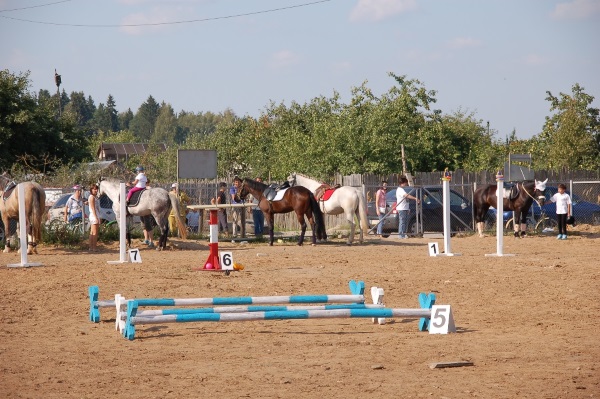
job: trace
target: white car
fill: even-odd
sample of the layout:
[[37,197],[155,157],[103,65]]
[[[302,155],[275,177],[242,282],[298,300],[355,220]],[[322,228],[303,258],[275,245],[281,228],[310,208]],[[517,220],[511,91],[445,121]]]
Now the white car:
[[[48,211],[48,224],[54,220],[64,221],[64,209],[68,198],[74,193],[68,193],[61,196]],[[102,223],[115,221],[116,217],[112,208],[112,200],[105,195],[104,195],[99,198],[99,216]],[[85,211],[86,216],[89,216],[89,208],[86,204]]]

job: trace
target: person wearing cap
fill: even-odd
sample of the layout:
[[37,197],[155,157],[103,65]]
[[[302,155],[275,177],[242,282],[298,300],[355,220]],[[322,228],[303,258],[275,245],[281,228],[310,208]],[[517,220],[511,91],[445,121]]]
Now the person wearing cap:
[[[168,194],[173,196],[177,199],[179,207],[181,217],[185,217],[186,213],[186,208],[189,203],[189,198],[185,192],[181,192],[177,193],[178,189],[177,183],[173,183],[171,186],[171,190]],[[169,215],[168,221],[169,225],[169,229],[171,236],[176,236],[178,231],[176,217],[174,208],[172,208]]]
[[142,166],[137,166],[135,170],[137,174],[134,181],[129,185],[134,187],[132,187],[127,194],[126,202],[128,203],[132,195],[136,192],[145,189],[148,181],[147,175],[146,177],[145,172],[145,168]]
[[82,187],[78,184],[72,187],[75,191],[69,198],[66,203],[64,210],[64,221],[73,224],[82,221],[84,206],[84,202],[82,196]]

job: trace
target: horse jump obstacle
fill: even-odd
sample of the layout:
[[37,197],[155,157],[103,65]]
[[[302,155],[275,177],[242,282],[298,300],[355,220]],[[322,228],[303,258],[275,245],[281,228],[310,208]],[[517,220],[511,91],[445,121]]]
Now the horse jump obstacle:
[[[322,318],[377,318],[382,325],[382,318],[390,317],[420,318],[419,328],[423,331],[428,330],[428,322],[433,314],[434,294],[420,294],[419,299],[422,309],[396,309],[384,308],[381,303],[370,305],[355,302],[364,302],[364,283],[351,281],[349,285],[354,295],[314,295],[259,297],[240,297],[177,299],[143,299],[127,301],[118,295],[115,301],[97,301],[97,287],[90,287],[90,320],[99,321],[99,307],[115,306],[117,310],[116,326],[128,340],[135,339],[135,325],[160,324],[178,322],[222,322]],[[169,309],[138,311],[140,306],[167,306],[209,304],[232,305],[255,303],[267,304],[282,303],[328,303],[345,301],[353,303],[317,306],[243,306],[190,309]],[[381,302],[383,293],[382,289],[373,286],[372,293],[374,301]],[[127,314],[121,312],[125,303],[127,303]]]
[[[504,254],[503,251],[504,222],[503,223],[504,206],[503,202],[504,198],[504,177],[501,171],[498,171],[496,176],[497,186],[497,190],[496,195],[497,199],[496,212],[497,210],[496,221],[496,228],[497,246],[497,250],[495,254],[485,254],[486,257],[491,257],[495,256],[499,257],[506,256],[514,256],[514,254]],[[515,222],[516,223],[520,222],[517,219]]]
[[442,179],[443,183],[443,221],[444,249],[444,253],[439,253],[434,256],[460,256],[460,254],[456,254],[452,253],[451,248],[451,223],[450,200],[450,189],[449,184],[451,179],[451,175],[447,168]]
[[[365,303],[364,290],[364,282],[360,282],[350,281],[349,285],[352,295],[307,295],[285,296],[241,297],[188,298],[184,299],[164,298],[159,298],[137,299],[139,306],[199,306],[222,305],[263,305],[282,304],[286,303],[293,304],[326,303]],[[118,313],[124,306],[126,299],[119,294],[115,295],[115,300],[106,300],[102,301],[98,300],[99,294],[99,290],[98,286],[90,286],[88,290],[90,305],[89,319],[93,322],[100,322],[100,308],[109,307],[116,307]]]

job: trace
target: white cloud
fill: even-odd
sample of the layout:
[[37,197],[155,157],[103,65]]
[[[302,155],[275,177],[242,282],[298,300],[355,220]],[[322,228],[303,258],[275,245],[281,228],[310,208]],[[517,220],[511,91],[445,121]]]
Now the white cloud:
[[293,52],[288,50],[282,50],[272,55],[268,63],[271,68],[275,69],[279,69],[284,68],[298,64],[300,60],[299,56]]
[[416,0],[359,0],[357,4],[350,13],[350,21],[379,21],[398,14],[416,9],[417,5]]
[[600,0],[573,0],[571,1],[557,4],[551,15],[556,19],[582,19],[600,13]]
[[468,37],[460,37],[452,39],[448,43],[448,47],[454,49],[460,49],[464,48],[477,47],[481,45],[482,44],[481,40],[475,39]]

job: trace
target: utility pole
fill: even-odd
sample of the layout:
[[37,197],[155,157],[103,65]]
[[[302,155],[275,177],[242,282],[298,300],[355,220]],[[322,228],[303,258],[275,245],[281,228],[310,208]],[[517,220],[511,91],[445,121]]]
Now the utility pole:
[[60,91],[61,79],[61,75],[59,75],[55,68],[55,73],[54,77],[55,83],[57,87],[58,107],[58,114],[60,118],[61,116],[61,102]]

